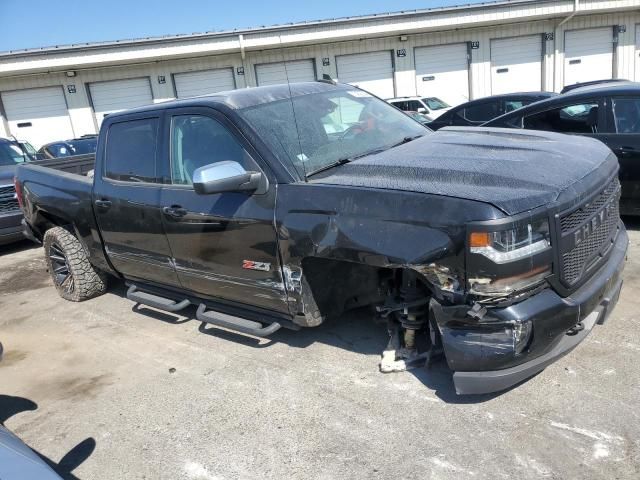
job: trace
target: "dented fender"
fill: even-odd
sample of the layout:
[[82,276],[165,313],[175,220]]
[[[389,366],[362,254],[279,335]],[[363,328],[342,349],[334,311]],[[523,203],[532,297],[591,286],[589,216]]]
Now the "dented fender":
[[464,240],[466,223],[480,219],[501,218],[505,214],[486,203],[435,195],[394,190],[368,189],[309,183],[294,183],[279,186],[275,218],[286,286],[291,308],[299,315],[305,313],[305,262],[311,259],[333,260],[357,265],[381,268],[410,268],[423,276],[430,284],[446,293],[464,287]]

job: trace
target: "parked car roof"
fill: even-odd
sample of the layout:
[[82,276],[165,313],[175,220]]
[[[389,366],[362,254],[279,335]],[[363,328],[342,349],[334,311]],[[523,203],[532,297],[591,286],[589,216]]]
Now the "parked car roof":
[[630,82],[629,80],[623,79],[601,79],[603,80],[598,80],[583,82],[565,86],[560,93],[562,94],[567,93],[576,89],[585,87],[590,86],[604,84],[609,84],[623,82]]
[[466,106],[484,102],[490,100],[509,98],[548,98],[553,97],[558,95],[553,92],[538,91],[536,92],[519,92],[503,94],[498,94],[480,98],[472,100],[468,102],[459,105],[455,107],[457,109],[462,106]]

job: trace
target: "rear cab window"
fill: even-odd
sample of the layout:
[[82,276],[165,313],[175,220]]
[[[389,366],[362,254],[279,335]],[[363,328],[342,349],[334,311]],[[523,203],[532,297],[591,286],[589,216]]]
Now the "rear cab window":
[[120,181],[138,183],[160,183],[156,164],[159,117],[121,121],[110,125],[107,134],[104,174],[105,178]]

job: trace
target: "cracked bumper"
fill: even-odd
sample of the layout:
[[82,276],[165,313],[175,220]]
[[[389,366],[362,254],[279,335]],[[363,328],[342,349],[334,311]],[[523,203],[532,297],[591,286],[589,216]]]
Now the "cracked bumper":
[[[609,259],[588,282],[568,297],[563,298],[551,289],[547,289],[515,305],[501,309],[490,310],[490,321],[479,323],[465,315],[468,307],[445,307],[438,305],[432,308],[441,336],[448,364],[454,372],[453,378],[457,394],[484,394],[506,389],[534,375],[575,348],[591,331],[595,325],[603,323],[617,302],[622,285],[622,273],[625,263],[628,238],[624,228],[619,235]],[[505,331],[515,322],[529,320],[534,327],[530,346],[521,355],[516,355],[512,344],[506,341]],[[580,321],[585,328],[572,336],[566,333]]]

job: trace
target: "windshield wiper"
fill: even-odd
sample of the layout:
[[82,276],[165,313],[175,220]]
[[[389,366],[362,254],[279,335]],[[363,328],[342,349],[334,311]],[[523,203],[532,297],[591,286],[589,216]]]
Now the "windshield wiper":
[[348,157],[346,158],[342,158],[334,162],[317,169],[311,172],[306,175],[307,178],[335,167],[338,166],[351,162],[355,157]]
[[405,144],[422,137],[425,135],[421,134],[420,135],[410,136],[408,136],[404,138],[399,142],[388,147],[385,149],[390,149]]

